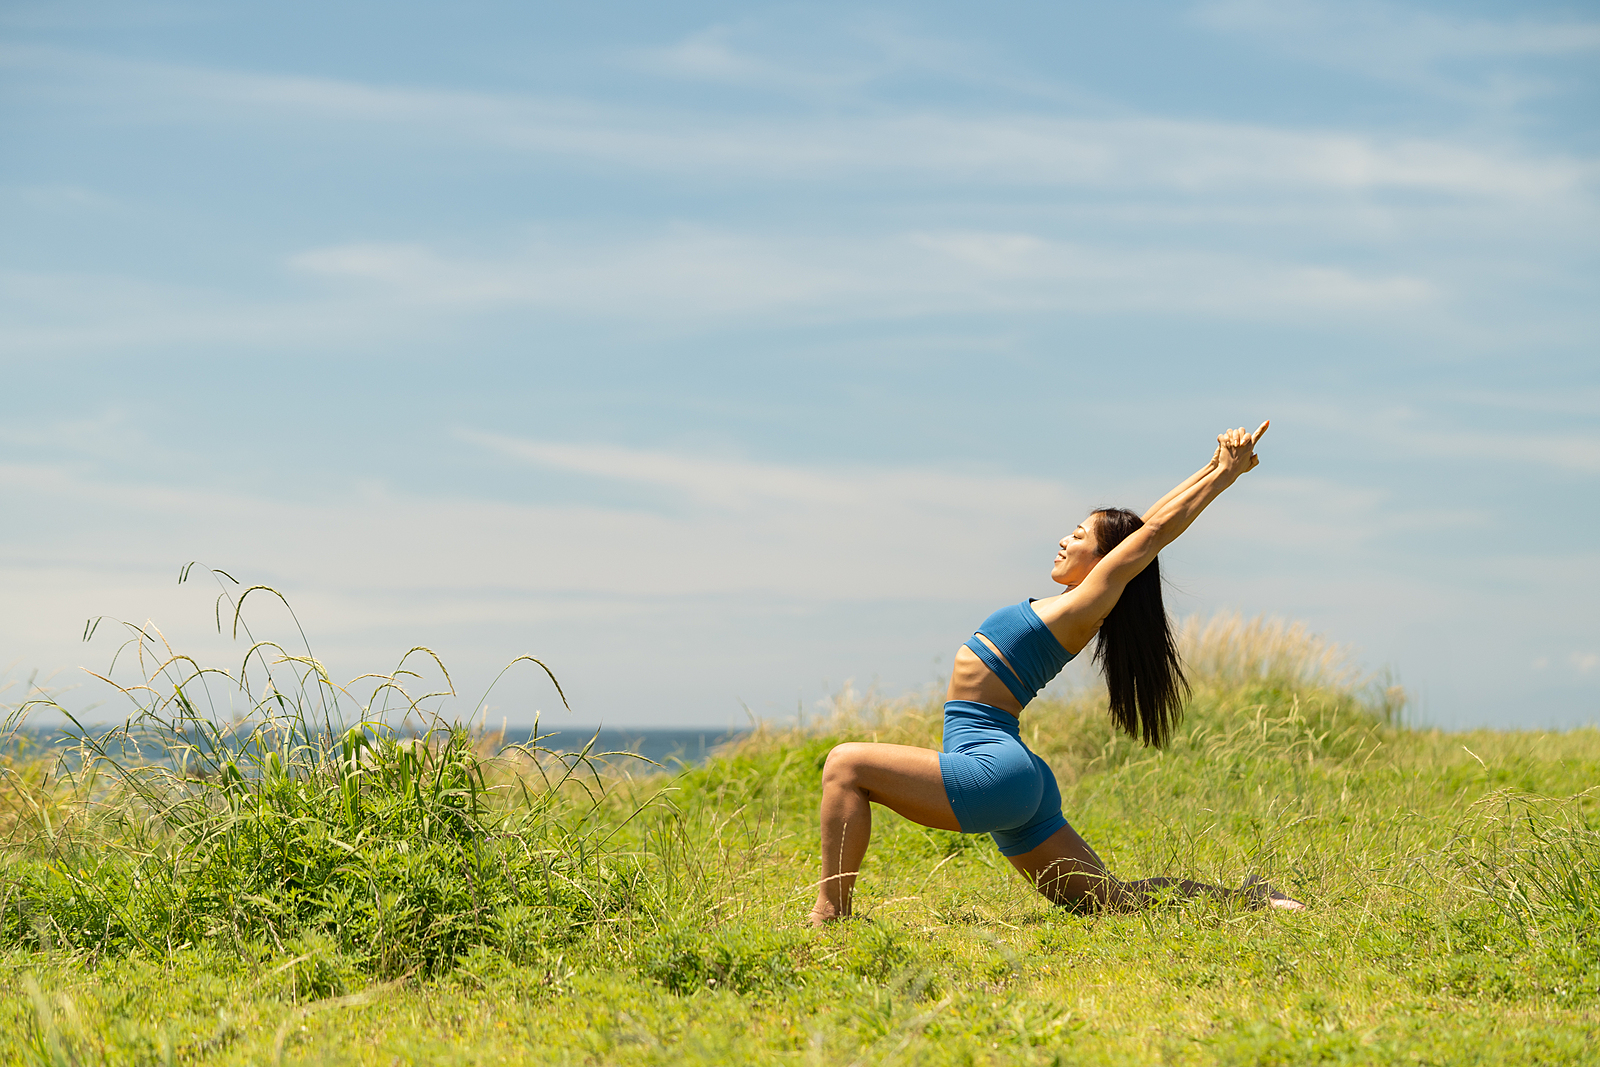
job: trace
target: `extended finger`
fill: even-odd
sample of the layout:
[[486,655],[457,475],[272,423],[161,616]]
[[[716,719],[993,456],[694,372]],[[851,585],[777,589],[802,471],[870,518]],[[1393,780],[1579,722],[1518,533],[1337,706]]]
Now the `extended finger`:
[[1252,440],[1258,442],[1270,426],[1270,419],[1264,421],[1252,435]]

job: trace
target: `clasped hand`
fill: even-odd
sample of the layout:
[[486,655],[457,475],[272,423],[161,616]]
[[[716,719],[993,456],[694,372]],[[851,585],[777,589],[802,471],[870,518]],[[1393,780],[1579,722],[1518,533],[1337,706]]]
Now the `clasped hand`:
[[1266,420],[1252,433],[1243,427],[1228,430],[1218,435],[1218,446],[1212,462],[1234,478],[1253,469],[1261,462],[1253,450],[1270,425],[1270,420]]

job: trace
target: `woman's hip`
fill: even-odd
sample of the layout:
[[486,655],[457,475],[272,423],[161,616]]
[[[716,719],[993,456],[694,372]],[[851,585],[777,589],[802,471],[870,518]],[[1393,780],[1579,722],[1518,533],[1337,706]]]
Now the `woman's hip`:
[[986,832],[1020,826],[1033,819],[1047,794],[1058,799],[1053,773],[1022,743],[1017,718],[1006,711],[971,702],[953,701],[946,704],[944,744],[939,763],[947,794],[963,832]]

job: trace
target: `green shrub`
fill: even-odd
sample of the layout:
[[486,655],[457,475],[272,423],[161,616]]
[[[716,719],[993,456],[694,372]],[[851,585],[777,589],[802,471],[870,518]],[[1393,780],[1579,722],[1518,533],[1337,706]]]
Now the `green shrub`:
[[[126,724],[105,734],[78,729],[78,746],[61,774],[99,787],[80,792],[80,806],[94,814],[69,834],[35,835],[3,857],[6,889],[0,909],[0,945],[120,953],[213,943],[238,946],[316,944],[312,958],[346,960],[366,974],[385,977],[446,971],[475,945],[491,945],[523,955],[544,939],[562,940],[571,929],[638,907],[630,861],[611,846],[618,803],[585,753],[560,757],[533,744],[495,749],[460,725],[446,724],[404,689],[413,656],[437,661],[426,649],[412,649],[393,672],[374,679],[372,696],[344,721],[351,688],[332,685],[316,660],[255,641],[233,675],[162,651],[144,630],[130,628],[138,662],[156,665],[137,685],[121,687],[138,705]],[[229,721],[200,711],[200,698],[252,709]],[[431,721],[421,735],[403,736],[391,721]],[[237,628],[243,602],[252,589],[232,602]],[[317,990],[328,984],[308,971],[303,977]]]
[[673,992],[686,995],[703,989],[732,991],[742,994],[781,992],[798,980],[792,954],[799,939],[796,931],[776,931],[745,928],[726,928],[713,932],[690,929],[671,929],[648,940],[637,954],[637,973]]

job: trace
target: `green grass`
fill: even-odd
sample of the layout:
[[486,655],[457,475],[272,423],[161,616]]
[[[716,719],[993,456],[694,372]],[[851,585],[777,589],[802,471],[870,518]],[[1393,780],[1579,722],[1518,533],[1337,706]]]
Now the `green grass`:
[[1223,619],[1185,638],[1196,694],[1172,747],[1155,753],[1112,734],[1099,694],[1035,703],[1024,716],[1024,738],[1057,769],[1069,818],[1123,877],[1179,873],[1234,886],[1258,871],[1312,906],[1302,914],[1236,910],[1203,900],[1134,914],[1077,914],[1048,906],[1011,871],[987,839],[924,829],[881,810],[856,901],[860,919],[815,932],[800,924],[815,892],[815,809],[823,757],[841,739],[938,744],[938,705],[845,706],[811,730],[761,730],[703,766],[672,774],[556,756],[441,727],[421,744],[379,724],[407,713],[427,726],[443,698],[412,697],[406,666],[356,690],[329,685],[310,658],[258,651],[227,676],[163,655],[148,660],[127,731],[170,746],[165,763],[123,759],[114,744],[70,774],[15,755],[0,770],[0,1061],[28,1063],[1117,1064],[1580,1063],[1600,1044],[1600,826],[1591,786],[1600,781],[1600,732],[1451,734],[1399,725],[1400,693],[1352,678],[1335,650],[1288,627]]

